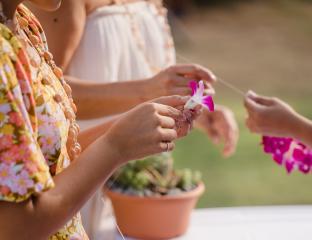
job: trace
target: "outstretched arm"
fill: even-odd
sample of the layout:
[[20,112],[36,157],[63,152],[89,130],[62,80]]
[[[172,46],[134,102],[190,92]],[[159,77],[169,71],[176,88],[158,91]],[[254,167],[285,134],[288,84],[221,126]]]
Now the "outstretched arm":
[[250,130],[256,133],[271,136],[291,137],[301,141],[307,145],[312,148],[312,121],[304,117],[299,114],[290,106],[286,103],[276,98],[272,98],[258,95],[250,91],[245,98],[245,106],[249,114],[246,123]]

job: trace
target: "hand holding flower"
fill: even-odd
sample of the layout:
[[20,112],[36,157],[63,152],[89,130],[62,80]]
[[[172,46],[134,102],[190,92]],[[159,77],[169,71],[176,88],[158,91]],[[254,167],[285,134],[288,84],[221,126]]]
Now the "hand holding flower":
[[177,108],[181,108],[185,104],[189,97],[171,96],[169,97],[162,97],[150,102],[139,105],[135,108],[124,114],[111,128],[106,135],[106,138],[112,147],[119,156],[119,163],[122,164],[128,161],[145,157],[167,151],[173,150],[175,146],[174,141],[180,137],[176,129],[176,119],[182,118],[182,112]]
[[[205,95],[205,88],[203,80],[198,83],[196,81],[192,81],[188,84],[192,92],[192,97],[190,98],[189,99],[181,110],[183,114],[180,118],[176,119],[177,128],[178,134],[185,136],[191,129],[193,125],[193,121],[202,113],[203,107],[205,110],[205,108],[209,111],[214,111],[214,103],[212,97],[209,95]],[[211,92],[212,94],[215,92]]]
[[215,82],[216,78],[213,73],[209,70],[201,66],[193,64],[178,64],[180,65],[175,65],[168,68],[160,72],[153,77],[147,80],[148,92],[155,97],[163,96],[176,95],[186,96],[191,94],[191,90],[189,87],[189,82],[193,80],[197,81],[203,80],[205,85],[205,89],[212,89],[210,84]]

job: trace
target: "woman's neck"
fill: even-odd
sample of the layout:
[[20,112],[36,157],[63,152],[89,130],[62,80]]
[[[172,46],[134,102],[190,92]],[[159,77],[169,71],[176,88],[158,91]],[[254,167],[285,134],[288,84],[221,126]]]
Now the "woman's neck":
[[5,16],[9,19],[13,19],[14,15],[18,5],[24,1],[22,0],[0,0],[0,4],[1,2],[3,7],[3,12]]

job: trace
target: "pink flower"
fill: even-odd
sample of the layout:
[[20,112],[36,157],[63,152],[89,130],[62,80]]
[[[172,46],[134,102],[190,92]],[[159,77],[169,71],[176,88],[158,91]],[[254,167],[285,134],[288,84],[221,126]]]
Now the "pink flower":
[[6,115],[7,114],[12,110],[12,108],[10,104],[8,103],[2,103],[4,104],[0,104],[0,112]]
[[292,142],[292,139],[286,138],[281,138],[264,136],[262,140],[262,143],[264,147],[264,150],[265,152],[273,155],[273,159],[280,165],[282,165],[284,161],[284,155],[289,149]]
[[1,153],[0,158],[1,161],[8,163],[24,162],[29,160],[31,153],[29,148],[27,144],[18,144],[20,145],[15,144],[5,151]]
[[192,96],[186,104],[185,107],[185,109],[194,109],[196,106],[201,105],[209,109],[209,111],[214,111],[214,104],[212,96],[208,95],[204,95],[204,89],[205,91],[204,83],[205,82],[201,81],[197,84],[197,82],[195,81],[191,81],[190,83],[190,87],[192,90]]
[[36,163],[32,161],[27,161],[25,164],[25,168],[30,172],[28,173],[33,174],[37,172],[38,171],[38,167]]
[[12,164],[0,163],[0,185],[3,186],[7,186],[11,183],[10,182],[14,177],[16,173],[16,170],[14,168],[14,164]]
[[303,173],[306,174],[310,173],[312,169],[312,150],[308,148],[303,144],[290,138],[270,137],[264,136],[262,143],[264,147],[265,152],[272,155],[273,159],[280,165],[285,166],[288,173],[290,173],[297,169]]
[[4,135],[0,137],[0,151],[4,150],[5,149],[10,148],[13,144],[13,139],[12,135]]
[[11,192],[9,187],[5,186],[0,186],[0,194],[1,192],[0,196],[2,194],[3,195],[7,195]]
[[31,178],[29,174],[26,170],[22,170],[19,174],[16,175],[12,178],[10,186],[11,190],[13,193],[17,193],[20,195],[25,195],[29,189],[34,187],[34,182]]
[[40,147],[45,158],[47,160],[52,156],[50,155],[54,155],[59,147],[57,146],[59,142],[56,141],[53,137],[49,136],[44,136],[40,137],[38,142],[39,142]]
[[10,112],[9,115],[10,122],[18,127],[22,125],[23,123],[23,121],[20,115],[18,114],[20,113],[14,112]]

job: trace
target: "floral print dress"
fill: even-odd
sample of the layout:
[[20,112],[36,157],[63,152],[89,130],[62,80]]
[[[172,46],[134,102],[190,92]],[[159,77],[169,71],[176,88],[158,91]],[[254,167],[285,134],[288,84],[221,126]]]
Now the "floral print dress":
[[[67,167],[70,163],[66,145],[69,127],[69,122],[66,118],[62,106],[52,97],[57,93],[61,95],[66,105],[70,103],[67,96],[60,82],[46,61],[41,58],[38,53],[25,36],[15,35],[4,25],[0,23],[0,201],[17,202],[28,200],[31,196],[35,196],[54,187],[53,177]],[[88,239],[82,226],[79,213],[70,222],[50,238],[54,240],[84,240]],[[27,15],[35,24],[39,24],[29,10],[22,6],[20,6],[21,14]],[[41,40],[43,47],[47,48],[43,35]],[[50,84],[44,84],[45,78],[49,78]]]

